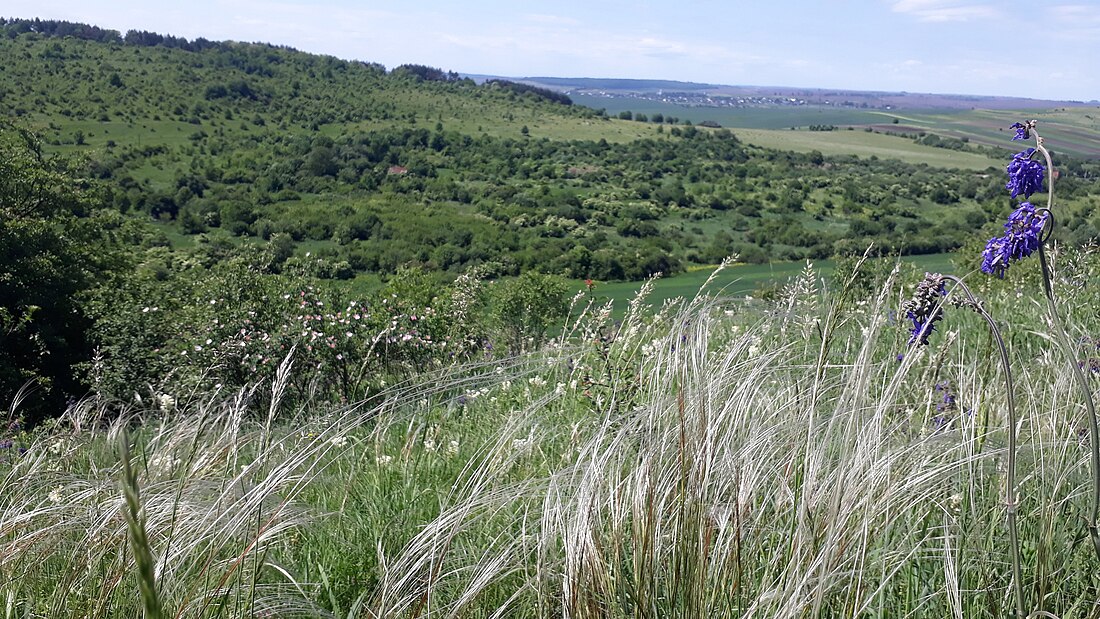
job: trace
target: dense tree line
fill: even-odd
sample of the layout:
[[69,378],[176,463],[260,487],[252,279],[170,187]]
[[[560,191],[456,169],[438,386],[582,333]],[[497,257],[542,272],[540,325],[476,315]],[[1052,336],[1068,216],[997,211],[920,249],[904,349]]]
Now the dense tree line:
[[486,85],[497,87],[513,92],[519,95],[530,94],[543,99],[565,105],[573,105],[572,99],[563,93],[540,87],[501,79],[494,79],[485,81]]
[[26,19],[6,18],[0,17],[0,33],[7,37],[12,38],[25,33],[36,33],[49,37],[72,37],[80,39],[108,43],[121,43],[123,39],[118,30],[105,29],[90,25],[59,20]]

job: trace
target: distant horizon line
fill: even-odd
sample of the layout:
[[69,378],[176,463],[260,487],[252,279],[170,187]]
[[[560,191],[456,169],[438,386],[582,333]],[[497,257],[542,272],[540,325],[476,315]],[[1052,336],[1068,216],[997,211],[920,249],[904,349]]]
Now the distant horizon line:
[[903,90],[889,90],[823,87],[819,86],[797,86],[774,84],[729,84],[660,78],[585,77],[577,76],[512,76],[456,71],[461,77],[475,79],[500,79],[546,83],[539,80],[555,80],[563,82],[595,81],[610,82],[642,82],[680,84],[697,87],[697,89],[712,88],[772,89],[798,91],[810,91],[820,93],[888,95],[921,95],[957,98],[1014,100],[1074,104],[1082,106],[1100,105],[1100,99],[1050,99],[1012,95],[991,95],[966,93],[930,92]]

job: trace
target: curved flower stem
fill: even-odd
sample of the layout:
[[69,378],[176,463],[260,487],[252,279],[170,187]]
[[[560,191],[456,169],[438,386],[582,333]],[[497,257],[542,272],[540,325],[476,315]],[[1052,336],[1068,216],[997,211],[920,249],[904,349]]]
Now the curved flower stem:
[[998,326],[992,317],[960,278],[945,274],[942,279],[953,283],[966,295],[966,301],[961,304],[977,312],[987,323],[998,348],[1004,377],[1007,400],[1006,426],[1007,434],[1006,487],[1006,525],[1008,529],[1017,618],[1025,616],[1020,550],[1016,514],[1017,510],[1015,474],[1016,464],[1016,414],[1013,379],[1007,349]]
[[1043,231],[1038,248],[1041,268],[1043,288],[1046,299],[1050,325],[1058,345],[1061,349],[1084,399],[1089,425],[1093,484],[1091,502],[1091,510],[1086,523],[1097,559],[1100,560],[1100,530],[1097,525],[1100,518],[1100,433],[1091,389],[1081,369],[1077,364],[1073,348],[1061,317],[1057,310],[1052,283],[1053,276],[1045,250],[1045,244],[1053,232],[1054,226],[1053,209],[1053,197],[1054,169],[1050,154],[1043,144],[1043,139],[1035,132],[1037,151],[1043,154],[1046,161],[1048,173],[1048,204],[1043,222]]

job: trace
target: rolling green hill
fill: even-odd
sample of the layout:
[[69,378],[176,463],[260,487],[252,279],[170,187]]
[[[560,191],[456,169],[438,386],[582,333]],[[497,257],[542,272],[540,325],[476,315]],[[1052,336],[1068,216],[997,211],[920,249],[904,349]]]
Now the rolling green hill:
[[[605,280],[638,280],[659,271],[669,275],[737,253],[746,261],[821,259],[860,251],[872,242],[885,253],[920,254],[954,250],[983,225],[995,232],[1004,214],[999,150],[945,149],[903,137],[860,131],[724,130],[679,123],[627,121],[570,102],[556,93],[506,82],[477,83],[442,70],[410,64],[388,70],[379,65],[320,56],[272,45],[183,39],[142,32],[117,33],[73,23],[12,21],[0,26],[0,55],[9,60],[0,73],[0,98],[9,121],[37,132],[48,152],[87,157],[90,175],[103,182],[117,211],[156,222],[154,238],[144,242],[194,254],[210,265],[237,256],[272,256],[261,268],[279,271],[289,259],[318,277],[377,281],[407,264],[453,274],[478,264],[502,276],[532,270]],[[1096,236],[1095,163],[1067,161],[1061,195],[1067,200],[1069,240]],[[812,118],[823,123],[884,121],[881,112],[841,111],[847,117]],[[754,126],[795,123],[788,110],[758,110]],[[926,121],[913,116],[898,131]],[[993,113],[988,123],[1009,122]]]

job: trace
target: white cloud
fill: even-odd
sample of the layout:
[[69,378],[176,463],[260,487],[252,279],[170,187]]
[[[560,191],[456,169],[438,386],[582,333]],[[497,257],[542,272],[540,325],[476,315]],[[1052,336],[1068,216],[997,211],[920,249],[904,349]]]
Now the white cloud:
[[545,24],[570,25],[570,26],[580,24],[579,20],[573,18],[556,15],[542,14],[528,14],[523,16],[524,19],[530,22]]
[[1046,11],[1057,20],[1068,22],[1079,23],[1083,21],[1095,24],[1100,23],[1100,6],[1092,5],[1078,5],[1056,5],[1051,7]]
[[891,8],[895,12],[911,15],[923,22],[963,22],[996,18],[1001,15],[1000,11],[992,5],[986,4],[967,4],[958,2],[954,0],[897,0]]
[[1058,5],[1051,7],[1046,13],[1050,18],[1047,28],[1063,40],[1092,43],[1100,38],[1100,6],[1074,4],[1076,5]]

